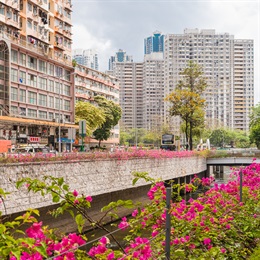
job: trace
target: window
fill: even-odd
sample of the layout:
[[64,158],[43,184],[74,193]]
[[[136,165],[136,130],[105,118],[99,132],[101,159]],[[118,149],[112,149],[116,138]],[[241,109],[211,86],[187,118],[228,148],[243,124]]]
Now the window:
[[37,116],[37,110],[32,109],[28,109],[28,117],[32,117],[36,118]]
[[[60,109],[60,105],[61,101],[60,98],[55,98],[55,107],[56,109]],[[61,103],[61,105],[62,105],[62,104]]]
[[18,80],[18,70],[15,69],[11,69],[11,81],[17,82]]
[[39,85],[38,85],[40,89],[47,90],[47,80],[48,79],[39,77]]
[[66,100],[64,100],[64,110],[70,111],[70,101]]
[[6,6],[2,5],[0,7],[0,14],[5,15],[5,7]]
[[37,77],[35,75],[29,74],[28,75],[27,79],[28,85],[35,87],[37,87]]
[[37,70],[37,59],[33,57],[29,56],[28,57],[28,66],[29,68]]
[[15,63],[19,62],[18,61],[18,52],[15,50],[11,50],[11,61]]
[[64,94],[68,96],[70,96],[70,86],[68,85],[64,85]]
[[26,90],[20,89],[19,92],[20,93],[19,96],[19,101],[22,102],[26,102]]
[[19,110],[19,115],[26,116],[26,108],[20,107]]
[[11,87],[11,100],[16,101],[18,100],[18,89],[13,87]]
[[54,114],[51,112],[49,112],[49,119],[52,119],[50,120],[54,119]]
[[63,69],[61,67],[55,66],[55,76],[60,77],[62,77],[63,73]]
[[29,19],[28,18],[27,23],[28,28],[32,29],[32,21],[33,20]]
[[28,2],[27,5],[29,11],[32,11],[32,4]]
[[[28,103],[31,104],[35,104],[36,106],[37,102],[37,94],[34,92],[28,91]],[[29,111],[28,112],[29,114]]]
[[46,62],[41,60],[39,60],[39,70],[42,72],[47,73],[47,69]]
[[62,86],[59,82],[55,82],[55,93],[62,94],[62,88],[61,90]]
[[20,65],[22,65],[26,66],[26,54],[22,53],[20,53],[20,57],[19,61]]
[[26,72],[22,71],[20,71],[19,74],[19,83],[22,84],[26,84]]
[[14,106],[11,106],[11,115],[18,115],[18,107]]
[[50,108],[54,108],[54,97],[49,97],[49,106]]
[[47,112],[43,111],[39,111],[39,118],[43,119],[47,119]]
[[70,73],[71,75],[70,71],[66,70],[65,71],[65,80],[70,81]]
[[52,76],[54,75],[54,65],[53,64],[49,64],[49,75],[53,75]]
[[53,80],[49,80],[49,90],[50,92],[54,92],[54,81]]
[[42,94],[39,94],[39,103],[38,104],[42,106],[47,106],[47,96]]

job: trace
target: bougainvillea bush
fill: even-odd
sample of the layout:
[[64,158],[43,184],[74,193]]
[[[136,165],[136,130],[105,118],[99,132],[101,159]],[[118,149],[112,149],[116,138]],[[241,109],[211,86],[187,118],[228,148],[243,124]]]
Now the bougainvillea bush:
[[102,159],[100,160],[108,159],[123,160],[127,160],[133,158],[168,158],[189,157],[194,156],[194,151],[178,151],[156,150],[145,150],[132,148],[127,151],[118,150],[112,153],[108,152],[97,151],[93,152],[85,153],[64,153],[57,155],[50,153],[21,154],[9,154],[5,157],[0,157],[0,163],[28,163],[32,162],[53,161],[64,161],[87,160],[95,160]]
[[[18,187],[27,187],[30,192],[38,192],[44,195],[51,194],[54,202],[60,203],[52,215],[56,216],[68,211],[76,222],[78,226],[78,232],[62,236],[58,236],[56,231],[50,229],[37,220],[38,210],[30,210],[24,215],[10,222],[3,220],[0,226],[0,259],[68,259],[144,259],[165,259],[166,188],[163,182],[153,180],[145,173],[135,173],[133,185],[141,178],[152,183],[151,188],[147,194],[150,200],[148,204],[142,208],[136,207],[129,201],[122,201],[112,202],[102,209],[105,215],[117,216],[114,210],[122,206],[130,208],[135,207],[131,217],[127,216],[122,218],[117,231],[128,230],[128,235],[125,236],[126,246],[118,245],[117,249],[112,249],[109,242],[116,240],[115,233],[110,233],[102,224],[102,220],[95,221],[87,214],[92,202],[92,197],[78,194],[77,190],[71,191],[62,178],[45,177],[44,181],[24,179],[17,183]],[[259,245],[260,233],[260,164],[252,163],[250,166],[238,169],[233,169],[232,180],[225,184],[215,184],[212,178],[193,178],[190,184],[172,184],[172,194],[175,200],[171,202],[169,213],[171,217],[170,242],[170,259],[248,259],[253,253],[255,248]],[[99,239],[90,250],[84,251],[82,247],[92,239],[81,234],[86,223],[90,223],[95,227],[102,229],[107,232],[107,235]],[[199,187],[204,189],[200,196],[196,199],[183,200],[180,194],[183,192],[190,193]],[[241,170],[243,175],[243,191],[242,202],[240,202],[239,175]],[[2,201],[7,194],[0,190]],[[28,226],[23,233],[22,225]]]

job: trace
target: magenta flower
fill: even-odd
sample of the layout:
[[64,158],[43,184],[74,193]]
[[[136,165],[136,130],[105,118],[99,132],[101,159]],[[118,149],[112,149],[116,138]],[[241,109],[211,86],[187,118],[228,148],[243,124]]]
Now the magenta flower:
[[73,192],[73,196],[77,197],[78,195],[78,193],[75,189]]
[[221,253],[226,253],[226,249],[224,248],[222,248],[220,249]]
[[128,221],[127,223],[127,218],[125,217],[123,217],[121,222],[119,223],[118,227],[123,230],[127,228],[129,225]]
[[86,201],[91,202],[92,202],[92,197],[91,196],[87,196],[86,199]]
[[211,239],[209,238],[205,238],[203,241],[204,245],[209,245],[211,241]]
[[26,230],[26,235],[27,233],[28,237],[36,239],[40,239],[41,240],[45,238],[45,236],[42,230],[41,225],[42,227],[42,222],[38,222],[40,223],[33,223],[33,225],[29,228]]

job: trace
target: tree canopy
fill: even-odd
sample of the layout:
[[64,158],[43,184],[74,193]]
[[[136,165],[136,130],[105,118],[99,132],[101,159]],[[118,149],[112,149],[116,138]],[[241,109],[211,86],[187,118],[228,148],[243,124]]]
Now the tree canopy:
[[207,85],[206,80],[203,76],[203,72],[201,67],[197,64],[192,61],[189,61],[186,68],[179,74],[183,77],[179,82],[175,90],[167,96],[165,100],[170,102],[171,106],[169,112],[171,116],[180,116],[184,123],[185,127],[186,140],[189,145],[190,150],[192,150],[192,136],[194,128],[197,127],[204,122],[204,106],[205,100],[201,96]]
[[252,112],[250,115],[250,139],[251,143],[255,143],[258,149],[260,149],[260,103],[254,107],[252,108]]
[[105,97],[101,96],[95,96],[94,100],[103,113],[105,120],[93,133],[94,138],[99,141],[99,148],[100,146],[101,141],[106,140],[110,137],[111,131],[112,128],[116,125],[117,125],[121,117],[122,111],[119,105],[110,100],[107,100]]
[[105,121],[105,115],[103,111],[98,107],[88,102],[78,101],[77,103],[76,101],[75,111],[75,115],[76,117],[75,122],[77,123],[81,120],[86,120],[86,127],[87,135],[91,135],[93,131],[102,125]]

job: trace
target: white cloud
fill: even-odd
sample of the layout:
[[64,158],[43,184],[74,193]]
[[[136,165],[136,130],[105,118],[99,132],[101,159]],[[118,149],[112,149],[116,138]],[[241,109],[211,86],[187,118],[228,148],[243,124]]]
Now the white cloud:
[[260,29],[259,19],[260,15],[260,5],[259,0],[220,0],[216,1],[196,0],[185,0],[181,1],[177,0],[153,0],[149,1],[143,0],[130,0],[126,1],[112,0],[101,1],[81,0],[75,0],[73,3],[73,48],[94,48],[99,51],[100,69],[106,71],[109,57],[115,54],[118,49],[123,49],[137,61],[143,61],[143,44],[144,38],[150,36],[156,30],[160,30],[163,34],[172,33],[183,33],[184,28],[215,29],[217,33],[221,33],[226,32],[232,35],[237,39],[253,39],[255,46],[255,87],[256,91],[255,96],[256,101],[260,103],[259,69],[259,59],[260,54],[259,49],[260,43],[259,39]]

